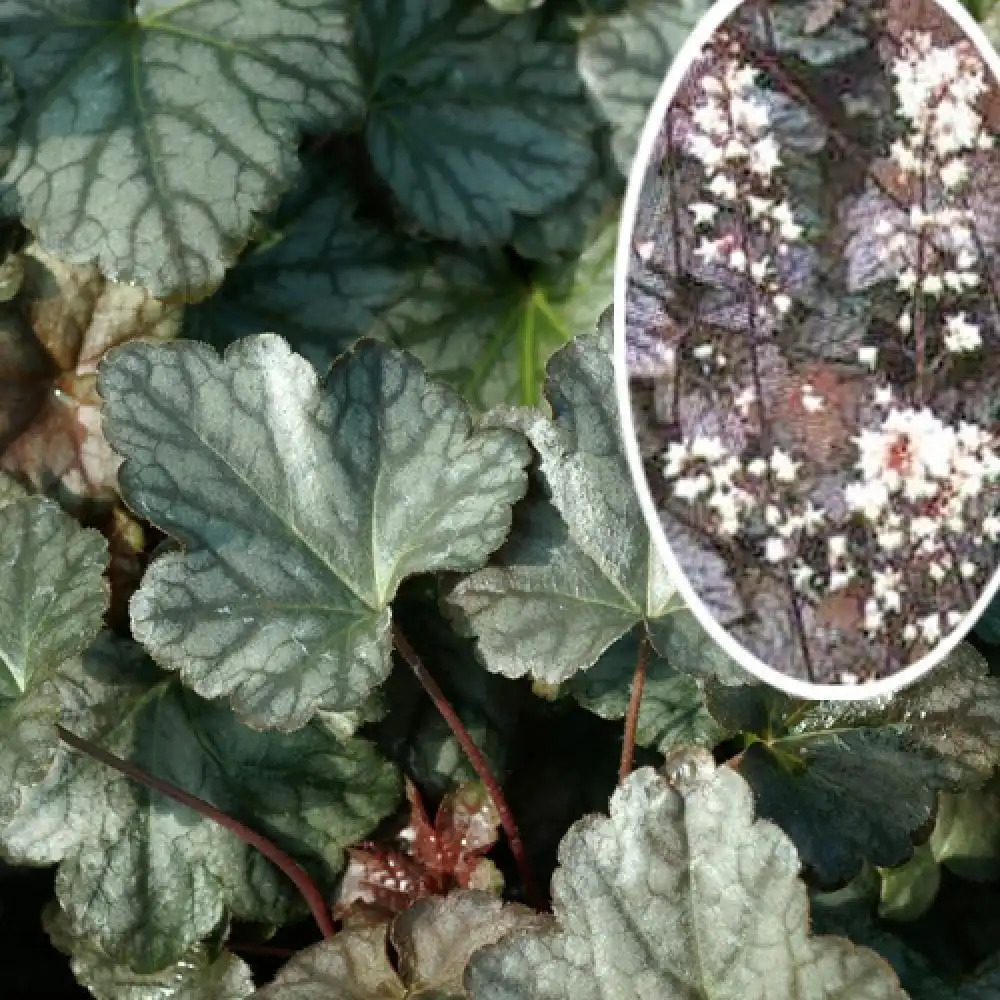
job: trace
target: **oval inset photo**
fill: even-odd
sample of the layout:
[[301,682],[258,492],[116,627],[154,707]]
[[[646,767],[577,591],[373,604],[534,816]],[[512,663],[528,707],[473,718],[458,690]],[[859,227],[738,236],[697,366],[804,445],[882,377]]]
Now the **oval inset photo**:
[[931,669],[958,644],[1000,585],[1000,116],[999,60],[979,28],[959,5],[921,0],[757,0],[719,4],[696,30],[672,67],[646,125],[626,199],[616,276],[616,368],[625,434],[644,509],[681,593],[716,641],[754,675],[802,697],[853,698],[889,693]]

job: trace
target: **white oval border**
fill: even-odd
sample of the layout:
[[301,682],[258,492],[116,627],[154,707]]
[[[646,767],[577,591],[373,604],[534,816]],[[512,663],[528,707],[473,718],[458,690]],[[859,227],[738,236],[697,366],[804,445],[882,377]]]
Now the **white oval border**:
[[[778,689],[803,699],[848,701],[890,696],[930,672],[957,648],[1000,589],[1000,565],[996,569],[988,586],[961,622],[934,650],[912,665],[884,679],[856,685],[815,684],[795,679],[769,666],[736,641],[709,612],[687,578],[668,543],[647,482],[634,425],[626,357],[625,307],[632,237],[639,200],[660,127],[677,89],[695,58],[726,18],[750,0],[720,0],[702,17],[673,60],[645,122],[638,147],[631,164],[620,223],[614,273],[613,340],[614,375],[624,449],[639,502],[658,553],[665,562],[677,592],[711,638],[748,673]],[[937,5],[966,33],[993,74],[995,84],[1000,88],[1000,58],[976,21],[957,0],[934,0]]]

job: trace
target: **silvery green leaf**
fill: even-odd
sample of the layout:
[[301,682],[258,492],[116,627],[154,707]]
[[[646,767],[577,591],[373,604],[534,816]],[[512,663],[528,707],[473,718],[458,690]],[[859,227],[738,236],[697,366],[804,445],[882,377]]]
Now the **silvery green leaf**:
[[[61,744],[44,779],[24,796],[21,807],[0,830],[0,851],[18,863],[60,864],[55,888],[71,934],[88,937],[113,963],[151,974],[181,961],[200,940],[215,931],[229,916],[276,924],[302,914],[303,902],[291,882],[259,854],[217,822],[127,778],[102,763]],[[276,842],[306,867],[328,893],[344,862],[344,848],[368,834],[399,803],[400,783],[397,771],[361,740],[340,741],[315,724],[291,734],[263,733],[242,726],[224,704],[204,701],[156,668],[135,644],[105,634],[82,656],[64,663],[51,680],[63,727],[153,775],[198,797]]]
[[300,131],[343,127],[356,121],[361,111],[360,83],[352,55],[351,4],[338,0],[292,3],[281,0],[142,0],[128,5],[114,0],[12,0],[0,7],[0,58],[6,59],[24,96],[15,152],[3,181],[7,204],[15,208],[46,249],[80,263],[96,259],[109,278],[146,285],[156,294],[196,298],[215,288],[249,234],[256,214],[271,209],[298,169],[296,146]]
[[365,340],[340,357],[322,385],[311,366],[274,335],[240,340],[221,359],[211,348],[193,342],[129,346],[110,354],[99,372],[108,438],[125,460],[120,475],[121,492],[131,507],[179,541],[184,551],[168,552],[153,561],[131,603],[133,633],[162,665],[175,670],[204,697],[229,696],[239,715],[256,726],[294,729],[319,710],[343,712],[358,708],[390,672],[390,603],[402,579],[420,572],[475,569],[502,542],[510,526],[511,506],[524,492],[529,451],[519,433],[505,429],[476,430],[467,407],[451,389],[429,380],[411,355]]
[[810,936],[807,891],[798,877],[799,861],[791,841],[771,823],[754,818],[752,792],[741,777],[726,767],[715,771],[709,755],[674,770],[679,776],[670,780],[647,768],[634,772],[612,797],[609,817],[590,816],[574,824],[560,845],[560,864],[551,883],[556,927],[520,933],[474,954],[466,978],[467,989],[479,1000],[597,1000],[602,997],[635,998],[742,1000],[749,996],[778,1000],[819,1000],[848,997],[858,1000],[906,1000],[894,973],[878,955],[841,938]]

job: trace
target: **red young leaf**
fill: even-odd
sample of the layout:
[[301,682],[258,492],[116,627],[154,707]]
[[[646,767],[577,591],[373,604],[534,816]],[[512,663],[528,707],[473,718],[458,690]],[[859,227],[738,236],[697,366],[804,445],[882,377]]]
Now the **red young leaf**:
[[494,846],[498,837],[499,817],[485,789],[476,782],[464,784],[443,798],[432,825],[415,784],[407,779],[406,793],[410,808],[410,819],[389,845],[369,844],[348,850],[349,862],[334,910],[336,918],[395,914],[406,910],[418,900],[433,895],[443,895],[456,888],[488,889],[495,887],[499,876],[491,862],[481,856]]

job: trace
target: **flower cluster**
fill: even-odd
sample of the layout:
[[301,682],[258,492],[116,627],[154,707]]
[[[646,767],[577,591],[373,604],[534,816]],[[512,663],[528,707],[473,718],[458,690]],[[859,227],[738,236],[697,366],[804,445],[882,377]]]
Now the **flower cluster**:
[[899,315],[898,326],[903,335],[910,335],[914,327],[914,312],[916,297],[923,297],[945,308],[940,339],[946,352],[957,354],[980,350],[982,343],[979,326],[963,311],[948,312],[948,304],[979,284],[974,215],[965,202],[973,154],[992,147],[994,139],[985,131],[977,103],[986,90],[985,69],[979,56],[967,41],[944,47],[936,45],[928,33],[911,32],[906,35],[892,69],[899,114],[908,130],[891,145],[890,157],[910,192],[910,203],[897,219],[882,218],[876,225],[876,234],[884,239],[880,252],[883,259],[897,263],[897,287],[912,300]]
[[[982,569],[968,554],[977,547],[1000,541],[1000,519],[991,513],[982,518],[983,498],[989,495],[1000,478],[1000,457],[995,436],[968,421],[951,426],[927,408],[889,406],[878,427],[863,429],[856,439],[858,479],[846,486],[845,497],[849,509],[859,515],[872,527],[881,557],[876,556],[872,596],[866,604],[866,628],[872,632],[882,629],[887,614],[901,612],[902,577],[892,566],[900,561],[897,554],[904,553],[910,566],[915,562],[935,585],[950,577],[965,580],[976,578]],[[903,629],[903,638],[933,640],[950,621],[934,615],[917,628],[911,623]]]
[[772,321],[790,311],[793,301],[782,289],[775,260],[803,235],[803,227],[798,223],[787,199],[782,196],[777,171],[782,164],[780,147],[771,132],[769,111],[757,87],[758,72],[731,55],[700,78],[701,96],[692,111],[692,130],[687,143],[687,152],[702,164],[705,175],[705,199],[688,205],[695,228],[703,232],[694,254],[705,264],[720,265],[748,278],[760,292],[757,314]]
[[[980,104],[987,87],[983,62],[969,43],[938,45],[926,33],[910,32],[884,74],[895,89],[897,113],[887,162],[884,148],[873,149],[863,181],[854,170],[831,182],[840,198],[821,193],[810,205],[808,142],[778,143],[776,108],[784,121],[808,122],[820,113],[791,90],[779,64],[764,73],[748,65],[725,32],[709,45],[682,92],[684,115],[672,118],[670,197],[690,218],[673,213],[673,238],[690,242],[676,258],[692,280],[671,302],[681,313],[670,366],[670,441],[659,455],[671,511],[688,531],[708,540],[740,578],[746,616],[733,629],[752,651],[787,659],[788,671],[815,679],[814,668],[847,682],[891,672],[932,647],[962,618],[992,570],[1000,542],[1000,437],[969,418],[958,388],[969,371],[953,357],[982,350],[992,337],[981,286],[989,277],[975,214],[978,173],[993,162]],[[825,325],[836,318],[841,280],[851,294],[871,292],[862,329],[880,337],[879,345],[857,337],[857,323]],[[814,264],[838,247],[844,218],[852,238],[846,278],[835,265],[819,275]],[[777,595],[783,622],[764,622],[756,597]],[[887,302],[902,336],[887,342],[883,317]],[[860,371],[844,368],[844,340],[857,352]],[[820,240],[804,247],[804,218]],[[796,324],[784,319],[792,309],[795,295]]]

